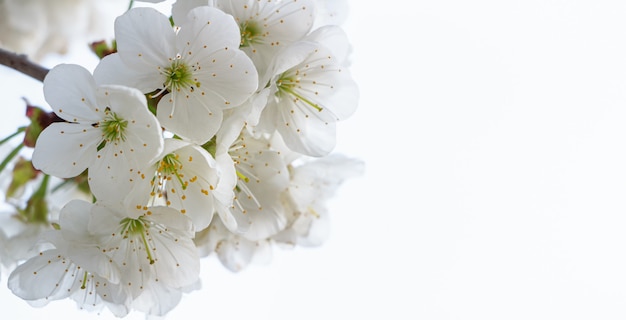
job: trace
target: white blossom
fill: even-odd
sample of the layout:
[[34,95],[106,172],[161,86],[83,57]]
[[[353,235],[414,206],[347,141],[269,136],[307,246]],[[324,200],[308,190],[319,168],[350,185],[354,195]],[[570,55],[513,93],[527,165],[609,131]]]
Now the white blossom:
[[[231,187],[235,190],[232,205],[228,207],[218,207],[218,213],[229,229],[252,241],[266,238],[285,228],[286,221],[280,202],[280,194],[288,188],[288,170],[286,165],[278,152],[271,150],[269,141],[252,137],[244,130],[236,138],[227,150],[227,154],[234,165],[236,180],[230,182],[235,184]],[[223,157],[221,147],[217,157]],[[234,224],[229,224],[229,221],[234,221]]]
[[145,96],[135,89],[116,85],[96,85],[90,73],[79,65],[62,64],[55,67],[49,72],[44,81],[44,96],[56,114],[67,122],[54,122],[39,135],[32,157],[33,166],[48,174],[62,178],[75,177],[88,168],[90,189],[97,197],[122,198],[129,190],[128,175],[134,170],[144,167],[147,163],[151,163],[163,148],[163,139],[159,123],[147,108]]
[[176,210],[165,206],[148,207],[143,215],[137,215],[135,211],[130,209],[100,202],[96,202],[91,209],[91,218],[89,222],[89,231],[99,239],[100,247],[120,268],[122,272],[121,283],[130,290],[132,298],[136,298],[146,290],[159,287],[151,284],[158,282],[169,288],[180,289],[195,283],[198,279],[200,266],[198,254],[192,240],[194,235],[192,222],[189,218]]
[[300,41],[290,45],[277,53],[267,74],[270,91],[269,100],[261,115],[257,130],[271,133],[275,130],[280,134],[289,148],[304,155],[315,156],[325,156],[334,149],[336,141],[336,122],[347,118],[354,113],[357,106],[359,93],[358,88],[347,69],[341,66],[341,61],[334,56],[331,50],[318,42]]
[[335,194],[339,186],[347,179],[362,175],[364,168],[363,162],[358,160],[349,158],[342,155],[332,154],[324,158],[311,159],[291,168],[290,183],[289,191],[284,194],[287,216],[289,221],[288,225],[283,231],[272,237],[275,241],[292,245],[313,246],[321,245],[329,236],[330,220],[328,206],[328,202]]
[[135,87],[146,93],[154,92],[155,96],[162,95],[157,107],[157,117],[164,128],[179,136],[199,144],[204,144],[217,132],[222,122],[223,110],[237,106],[246,100],[257,88],[258,81],[256,69],[244,52],[238,49],[240,40],[239,29],[232,17],[217,9],[206,6],[196,8],[189,12],[187,21],[174,30],[166,16],[151,8],[133,8],[116,20],[115,29],[118,53],[105,57],[95,69],[94,74],[99,83],[116,83]]
[[132,201],[129,206],[143,211],[145,204],[171,206],[192,219],[196,231],[202,230],[208,226],[214,214],[216,205],[228,205],[232,200],[232,189],[221,192],[215,191],[223,185],[219,181],[222,173],[215,159],[204,149],[197,145],[177,139],[166,139],[164,150],[159,160],[152,166],[142,171],[137,172],[133,179],[136,183],[127,201]]
[[121,275],[118,265],[102,252],[96,240],[88,231],[87,227],[90,217],[88,213],[91,204],[80,200],[75,200],[68,203],[61,212],[59,223],[61,229],[44,233],[43,238],[52,244],[56,248],[43,251],[36,256],[19,265],[12,273],[8,281],[9,287],[18,297],[44,305],[49,301],[68,298],[74,299],[80,308],[91,310],[98,310],[107,304],[111,310],[121,316],[125,315],[128,311],[129,298],[128,293],[120,283]]
[[304,38],[311,29],[314,21],[314,5],[313,0],[215,0],[215,6],[234,17],[239,26],[241,34],[241,42],[240,47],[253,61],[260,75],[264,74],[273,57],[279,49],[293,42]]
[[211,254],[216,254],[220,262],[229,270],[233,272],[237,272],[241,271],[251,264],[257,262],[265,262],[271,259],[272,253],[271,242],[265,239],[255,241],[249,240],[237,234],[230,231],[219,219],[215,219],[210,226],[196,235],[195,241],[202,256],[207,256]]
[[[147,4],[125,3],[125,12],[117,17],[114,24],[115,47],[97,54],[101,59],[93,72],[74,64],[60,64],[52,68],[43,81],[43,94],[53,112],[29,116],[32,125],[17,130],[27,131],[28,147],[39,134],[25,173],[19,176],[22,182],[2,199],[9,208],[0,213],[0,266],[9,271],[8,288],[16,295],[37,308],[59,299],[73,299],[79,308],[98,312],[105,307],[120,318],[135,310],[151,317],[164,317],[180,303],[183,295],[201,287],[200,258],[215,256],[229,271],[238,272],[255,263],[269,262],[275,247],[316,246],[328,238],[331,217],[329,202],[344,181],[363,172],[363,162],[334,154],[337,122],[349,118],[358,106],[359,90],[349,71],[352,48],[341,26],[347,15],[346,0],[178,0],[173,3],[169,17]],[[0,26],[9,26],[5,35],[0,37],[0,46],[8,46],[22,35],[38,34],[29,51],[38,54],[62,50],[66,43],[50,36],[61,29],[59,37],[67,39],[89,30],[69,30],[67,21],[52,21],[49,30],[37,30],[47,25],[41,21],[22,21],[24,8],[33,8],[34,17],[46,20],[51,15],[93,12],[84,8],[103,1],[95,0],[76,0],[77,8],[61,12],[70,2],[62,0],[58,7],[33,0],[0,2]],[[0,174],[0,188],[6,189],[17,174],[3,170]],[[10,27],[24,31],[12,39]],[[82,27],[92,24],[77,18]],[[138,0],[156,4],[163,0]],[[91,17],[96,25],[101,17]],[[48,6],[56,9],[45,13]]]

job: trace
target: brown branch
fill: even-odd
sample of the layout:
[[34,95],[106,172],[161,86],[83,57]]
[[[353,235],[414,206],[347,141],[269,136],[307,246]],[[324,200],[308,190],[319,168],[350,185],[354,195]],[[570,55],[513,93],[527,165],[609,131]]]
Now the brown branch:
[[45,77],[49,70],[29,60],[26,55],[22,55],[8,51],[4,49],[0,48],[0,64],[16,70],[37,80],[43,81]]

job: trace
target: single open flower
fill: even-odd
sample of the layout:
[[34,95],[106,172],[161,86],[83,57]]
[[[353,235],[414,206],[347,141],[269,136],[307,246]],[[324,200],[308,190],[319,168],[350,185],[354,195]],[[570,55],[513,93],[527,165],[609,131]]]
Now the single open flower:
[[310,156],[325,156],[334,149],[336,141],[336,122],[347,118],[355,111],[358,100],[358,89],[348,70],[342,67],[339,61],[330,50],[320,43],[309,41],[299,41],[285,48],[276,55],[270,68],[267,82],[271,92],[267,106],[263,109],[257,130],[270,132],[277,131],[291,150]]
[[128,177],[132,171],[142,168],[153,162],[163,148],[163,139],[160,126],[156,118],[149,112],[144,95],[136,89],[115,85],[96,85],[91,74],[80,65],[62,64],[55,67],[49,72],[44,81],[44,95],[54,112],[67,122],[54,122],[40,134],[33,152],[32,162],[35,167],[48,174],[61,178],[75,177],[88,168],[89,182],[92,193],[99,198],[121,199],[129,190]]
[[[146,204],[152,205],[163,205],[174,208],[191,218],[196,231],[200,231],[208,226],[214,214],[216,205],[230,204],[232,197],[228,197],[229,192],[215,192],[220,186],[221,171],[218,167],[216,160],[204,149],[196,144],[176,139],[166,139],[164,150],[159,160],[153,165],[143,171],[139,171],[132,178],[135,183],[132,191],[127,199],[128,207],[142,214],[147,210]],[[221,193],[226,195],[220,197]]]

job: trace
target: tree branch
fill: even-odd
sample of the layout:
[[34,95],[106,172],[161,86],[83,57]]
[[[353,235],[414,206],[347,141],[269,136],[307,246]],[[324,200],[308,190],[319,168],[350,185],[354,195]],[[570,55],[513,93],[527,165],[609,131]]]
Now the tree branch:
[[11,52],[4,49],[0,48],[0,64],[16,70],[37,80],[43,81],[45,77],[49,70],[29,60],[26,55],[22,55]]

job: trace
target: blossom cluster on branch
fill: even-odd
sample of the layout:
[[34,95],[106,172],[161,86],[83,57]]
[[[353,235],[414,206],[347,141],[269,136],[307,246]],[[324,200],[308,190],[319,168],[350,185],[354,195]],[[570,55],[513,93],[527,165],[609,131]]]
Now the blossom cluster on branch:
[[[179,0],[173,3],[170,17],[151,7],[132,7],[114,20],[114,47],[100,42],[107,50],[94,50],[101,59],[92,73],[78,64],[59,64],[49,71],[43,81],[44,96],[52,112],[28,105],[27,113],[32,123],[15,134],[24,133],[24,140],[0,165],[5,174],[1,178],[8,183],[6,196],[17,210],[0,226],[0,263],[10,271],[7,284],[14,294],[38,307],[57,299],[73,298],[81,309],[99,310],[105,307],[121,318],[133,310],[163,316],[178,304],[183,293],[199,287],[201,258],[215,255],[228,270],[239,271],[277,245],[296,246],[318,246],[327,238],[329,221],[327,203],[344,180],[362,173],[363,162],[334,153],[337,123],[353,115],[358,105],[358,88],[350,73],[350,43],[340,25],[347,14],[344,1],[304,0]],[[16,156],[22,146],[33,148],[31,159]]]

